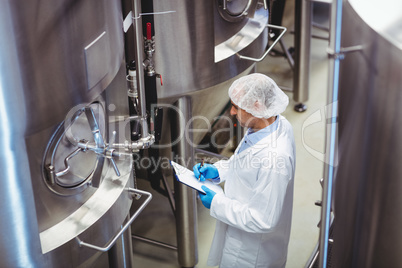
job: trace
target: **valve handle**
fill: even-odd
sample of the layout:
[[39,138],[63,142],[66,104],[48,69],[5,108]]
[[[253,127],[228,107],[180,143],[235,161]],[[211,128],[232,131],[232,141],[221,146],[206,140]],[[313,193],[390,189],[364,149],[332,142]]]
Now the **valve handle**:
[[146,29],[147,31],[146,36],[147,34],[147,40],[151,40],[152,39],[151,28],[151,24],[149,21],[146,25]]
[[118,168],[117,167],[116,163],[113,157],[114,155],[113,156],[114,149],[109,149],[110,145],[114,144],[115,143],[116,135],[116,131],[113,131],[112,136],[110,140],[109,144],[106,149],[105,151],[110,153],[107,153],[107,157],[111,163],[114,170],[117,176],[120,177],[120,173]]
[[161,85],[162,87],[163,85],[162,75],[161,74],[157,74],[156,77],[158,77],[160,79]]
[[[109,145],[106,146],[102,135],[100,131],[98,123],[95,116],[92,108],[88,107],[86,108],[85,109],[85,113],[95,140],[96,146],[94,149],[95,152],[106,156],[110,161],[114,169],[117,176],[120,176],[120,173],[115,162],[113,158],[113,149],[111,150],[109,149]],[[113,144],[116,137],[116,131],[114,131],[111,140],[114,141],[108,144]]]
[[118,169],[114,159],[113,158],[109,158],[110,161],[115,172],[118,177],[120,177],[120,173]]

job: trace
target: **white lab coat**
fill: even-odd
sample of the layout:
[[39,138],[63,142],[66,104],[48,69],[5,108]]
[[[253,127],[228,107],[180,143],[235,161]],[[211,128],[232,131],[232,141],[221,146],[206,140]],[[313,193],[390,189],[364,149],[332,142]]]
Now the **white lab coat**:
[[238,154],[238,147],[231,159],[219,161],[215,165],[219,171],[221,182],[225,181],[224,194],[216,194],[211,203],[210,215],[217,219],[215,233],[208,260],[208,265],[213,266],[218,265],[222,268],[233,267],[241,268],[256,267],[285,267],[291,226],[295,164],[295,146],[292,125],[281,115],[277,130],[254,145]]

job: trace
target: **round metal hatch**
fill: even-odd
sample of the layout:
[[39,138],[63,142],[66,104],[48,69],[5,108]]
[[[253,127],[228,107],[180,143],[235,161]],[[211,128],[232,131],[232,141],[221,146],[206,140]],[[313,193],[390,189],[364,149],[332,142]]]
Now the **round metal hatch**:
[[230,22],[235,22],[240,20],[247,16],[252,5],[253,1],[254,0],[217,0],[218,2],[218,10],[221,16],[226,20]]
[[58,128],[48,145],[44,159],[44,179],[47,186],[53,191],[59,194],[66,195],[71,195],[82,191],[90,185],[94,176],[100,176],[104,161],[104,157],[99,156],[92,151],[82,150],[77,144],[83,141],[96,144],[93,129],[94,121],[100,135],[105,137],[105,115],[103,107],[100,103],[94,103],[88,106],[92,112],[88,119],[87,107],[80,108],[70,117],[65,120]]

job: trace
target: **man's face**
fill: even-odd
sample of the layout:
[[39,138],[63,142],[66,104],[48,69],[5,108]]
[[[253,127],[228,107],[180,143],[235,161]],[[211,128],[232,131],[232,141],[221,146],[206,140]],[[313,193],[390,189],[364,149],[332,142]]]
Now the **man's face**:
[[255,118],[254,116],[244,110],[240,108],[231,101],[232,105],[230,112],[231,115],[236,115],[236,117],[238,121],[242,127],[253,128],[253,122]]

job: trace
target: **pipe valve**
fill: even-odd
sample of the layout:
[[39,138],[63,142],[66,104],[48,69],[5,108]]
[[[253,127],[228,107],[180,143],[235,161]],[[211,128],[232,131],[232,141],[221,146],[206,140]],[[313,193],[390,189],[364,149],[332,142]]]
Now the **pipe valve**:
[[155,136],[152,134],[147,135],[149,136],[140,139],[136,141],[131,143],[127,141],[124,143],[116,143],[112,145],[112,148],[119,149],[123,149],[127,151],[133,152],[137,152],[141,149],[145,149],[150,148],[155,141]]
[[151,23],[147,23],[147,30],[146,37],[144,37],[144,50],[146,58],[143,62],[143,65],[145,69],[148,76],[153,76],[156,74],[155,69],[154,63],[153,56],[155,52],[155,38],[151,33]]

